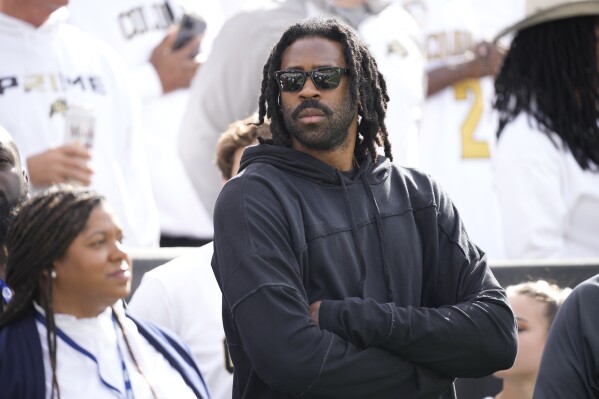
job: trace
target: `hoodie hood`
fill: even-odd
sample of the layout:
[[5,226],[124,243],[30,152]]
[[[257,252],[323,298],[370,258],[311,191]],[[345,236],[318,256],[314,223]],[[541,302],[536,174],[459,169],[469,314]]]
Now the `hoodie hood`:
[[262,163],[272,165],[291,174],[305,178],[321,185],[332,185],[337,186],[342,184],[342,178],[345,185],[358,184],[364,175],[369,184],[379,184],[388,177],[391,166],[389,159],[379,155],[377,162],[373,164],[369,155],[360,164],[358,172],[351,178],[340,172],[335,168],[303,152],[291,148],[278,146],[270,144],[259,144],[245,149],[241,159],[240,172],[253,163]]

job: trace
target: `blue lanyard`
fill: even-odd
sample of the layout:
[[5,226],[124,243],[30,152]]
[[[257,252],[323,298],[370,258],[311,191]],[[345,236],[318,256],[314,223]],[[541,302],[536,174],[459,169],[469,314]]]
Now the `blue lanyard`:
[[[78,344],[58,327],[56,327],[57,335],[60,338],[68,345],[93,361],[96,365],[100,382],[109,389],[125,399],[134,399],[134,395],[129,373],[125,364],[120,345],[118,345],[118,334],[116,326],[115,316],[114,313],[112,319],[115,330],[117,341],[117,348],[121,364],[125,390],[125,396],[120,390],[109,383],[101,376],[99,369],[99,363],[95,356]],[[40,324],[45,325],[45,318],[36,308],[35,313],[35,317]]]

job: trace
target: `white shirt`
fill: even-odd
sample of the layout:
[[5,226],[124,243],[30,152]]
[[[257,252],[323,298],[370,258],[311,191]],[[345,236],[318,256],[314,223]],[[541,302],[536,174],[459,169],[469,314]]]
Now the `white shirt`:
[[178,136],[184,111],[189,100],[189,89],[180,89],[164,95],[161,84],[157,73],[149,61],[153,49],[164,39],[173,23],[168,14],[167,3],[171,3],[170,9],[176,16],[181,14],[179,8],[173,6],[173,2],[146,0],[104,0],[100,6],[87,0],[71,0],[68,6],[70,13],[69,22],[90,34],[102,39],[115,49],[124,60],[129,69],[129,78],[142,103],[142,121],[146,158],[154,197],[158,210],[162,235],[185,236],[204,239],[212,239],[213,231],[211,218],[195,191],[180,159],[177,148]]
[[[503,258],[499,220],[490,156],[497,127],[497,119],[491,104],[494,91],[492,77],[487,77],[480,79],[470,79],[461,81],[427,98],[424,106],[419,140],[419,167],[433,177],[449,195],[458,210],[470,238],[492,259]],[[407,8],[420,23],[425,35],[425,48],[428,71],[452,62],[463,62],[476,43],[484,39],[483,30],[479,25],[480,16],[476,14],[471,0],[424,0],[418,1],[404,0]],[[485,32],[491,27],[485,26]]]
[[562,148],[563,142],[557,135],[553,135],[554,144],[547,135],[537,129],[534,120],[529,121],[527,114],[521,112],[518,117],[507,125],[499,139],[496,153],[494,157],[497,191],[501,214],[506,253],[509,258],[564,258],[599,257],[599,174],[583,170],[569,151]]
[[19,19],[0,13],[0,122],[13,136],[23,160],[65,143],[65,107],[77,106],[90,108],[96,120],[91,159],[92,176],[91,187],[103,194],[114,209],[123,227],[126,245],[130,247],[154,247],[158,245],[159,230],[157,210],[152,194],[139,128],[138,110],[126,78],[126,68],[113,50],[98,40],[65,23],[68,13],[64,7],[52,14],[46,22],[38,28]]
[[225,336],[222,323],[222,295],[210,265],[213,253],[213,244],[209,243],[148,272],[144,276],[139,287],[135,291],[127,310],[132,314],[173,331],[189,346],[211,392],[213,399],[230,399],[232,395],[233,371],[225,345]]
[[[77,319],[73,316],[64,314],[55,314],[56,326],[77,344],[96,357],[97,363],[69,345],[62,338],[57,337],[57,367],[56,374],[62,399],[92,398],[96,399],[122,397],[117,395],[102,382],[99,377],[122,393],[126,392],[119,348],[129,374],[134,395],[136,399],[154,398],[146,380],[138,371],[127,349],[122,333],[112,320],[112,309],[108,308],[97,317]],[[115,305],[115,312],[123,324],[123,328],[142,371],[159,398],[191,399],[196,397],[191,388],[187,386],[181,375],[172,367],[164,357],[140,335],[135,324],[126,317],[121,307]],[[46,380],[46,397],[51,398],[52,382],[52,371],[50,363],[45,325],[36,321],[44,358],[44,368]],[[36,310],[43,314],[43,309],[35,303]]]

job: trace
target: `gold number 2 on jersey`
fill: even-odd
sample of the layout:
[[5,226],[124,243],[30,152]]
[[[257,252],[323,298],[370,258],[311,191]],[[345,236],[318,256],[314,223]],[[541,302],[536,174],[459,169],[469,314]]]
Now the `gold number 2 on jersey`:
[[462,158],[466,159],[479,158],[489,158],[490,156],[488,143],[484,141],[477,141],[474,137],[475,130],[483,111],[483,103],[481,86],[479,79],[467,79],[454,84],[455,100],[467,100],[469,91],[473,94],[474,100],[470,109],[461,127],[462,145]]

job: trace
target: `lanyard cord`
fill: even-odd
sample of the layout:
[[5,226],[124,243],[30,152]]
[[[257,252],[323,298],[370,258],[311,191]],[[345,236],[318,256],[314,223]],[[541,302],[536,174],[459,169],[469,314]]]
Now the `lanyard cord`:
[[118,343],[118,339],[119,339],[115,320],[116,316],[113,310],[113,317],[112,319],[117,341],[117,349],[121,365],[124,383],[125,389],[125,399],[134,399],[134,395],[131,382],[129,373],[127,369],[121,349],[120,345]]
[[[118,340],[117,325],[121,331],[129,353],[135,365],[137,370],[146,382],[154,398],[158,399],[154,389],[145,375],[141,370],[132,352],[127,338],[121,324],[112,308],[112,319],[117,341],[117,349],[120,359],[125,391],[124,395],[120,390],[105,380],[100,373],[99,368],[99,363],[96,357],[78,344],[58,327],[56,327],[56,335],[64,341],[68,345],[91,360],[95,363],[100,381],[107,388],[125,399],[134,399],[134,395],[130,378]],[[36,308],[35,315],[36,319],[40,324],[45,325],[45,318]]]
[[[100,373],[99,367],[99,363],[96,357],[78,344],[58,327],[56,327],[56,335],[60,338],[68,345],[91,360],[96,364],[99,379],[102,384],[110,390],[127,399],[130,399],[134,397],[128,372],[118,344],[118,334],[117,337],[117,347],[120,357],[124,383],[126,393],[124,394],[117,388],[105,380]],[[37,321],[41,324],[45,325],[45,319],[43,315],[36,310],[35,315]],[[116,325],[115,327],[115,333],[116,331]]]
[[[129,354],[134,363],[139,374],[143,377],[149,388],[151,392],[154,399],[159,399],[153,386],[147,377],[142,371],[137,360],[134,355],[129,342],[122,325],[120,321],[116,315],[114,308],[111,307],[113,317],[113,321],[117,324],[120,329]],[[119,350],[120,353],[120,347]]]

